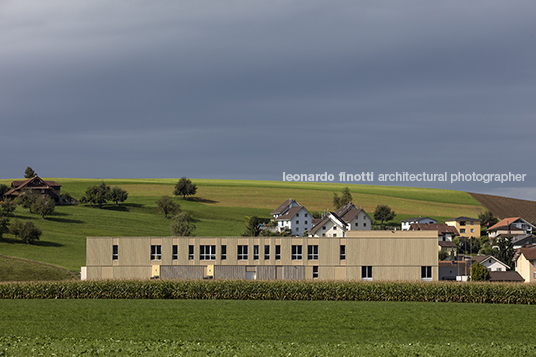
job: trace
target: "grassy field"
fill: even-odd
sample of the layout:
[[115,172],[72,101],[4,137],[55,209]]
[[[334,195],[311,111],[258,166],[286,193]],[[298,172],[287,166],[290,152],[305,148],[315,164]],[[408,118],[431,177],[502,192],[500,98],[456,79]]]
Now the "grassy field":
[[[371,214],[377,204],[389,204],[397,213],[396,222],[411,216],[429,216],[440,220],[463,215],[475,217],[483,210],[482,206],[467,193],[447,190],[383,186],[293,182],[193,179],[198,186],[198,194],[191,199],[174,198],[184,210],[190,211],[195,218],[196,236],[239,236],[244,230],[244,217],[254,215],[268,218],[271,211],[288,198],[295,198],[313,212],[332,208],[333,193],[340,193],[345,186],[349,186],[355,202]],[[126,203],[118,206],[111,204],[99,209],[84,205],[58,206],[53,214],[44,220],[18,206],[14,216],[23,220],[32,220],[43,232],[41,240],[34,245],[22,245],[9,234],[4,234],[4,240],[0,242],[0,254],[49,263],[77,271],[85,264],[86,236],[170,236],[169,221],[157,213],[155,201],[163,195],[171,195],[177,179],[105,179],[108,185],[121,187],[130,193]],[[100,184],[102,180],[90,179],[50,178],[62,185],[62,192],[67,192],[76,197],[81,197],[89,186]],[[10,184],[11,180],[0,180],[0,184]]]
[[532,339],[531,330],[519,322],[519,315],[527,322],[536,318],[534,306],[518,305],[427,303],[292,301],[157,300],[3,300],[0,306],[0,354],[14,355],[39,354],[78,355],[82,354],[115,355],[141,354],[146,355],[298,355],[314,356],[353,355],[490,355],[517,356],[534,355],[536,347]]
[[18,258],[11,258],[0,255],[0,282],[15,281],[52,281],[76,279],[76,276],[69,271],[63,268],[53,266],[46,264],[29,261]]

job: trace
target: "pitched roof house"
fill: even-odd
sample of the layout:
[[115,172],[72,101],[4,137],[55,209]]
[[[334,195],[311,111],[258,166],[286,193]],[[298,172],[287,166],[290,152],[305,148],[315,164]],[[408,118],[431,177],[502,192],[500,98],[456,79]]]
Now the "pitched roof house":
[[465,217],[464,215],[459,217],[453,218],[445,221],[446,224],[450,226],[456,227],[461,237],[467,237],[465,238],[476,237],[480,237],[480,224],[481,220],[476,218]]
[[475,262],[480,264],[487,268],[491,272],[496,272],[507,271],[510,267],[496,258],[490,255],[482,255],[478,256],[474,256],[467,260],[470,266]]
[[26,179],[27,180],[13,181],[11,184],[11,189],[5,193],[4,197],[11,199],[15,199],[26,191],[32,191],[41,194],[48,195],[52,198],[57,202],[60,202],[60,193],[61,185],[54,181],[48,181],[42,180],[39,176],[35,175],[36,176]]
[[296,206],[290,208],[276,218],[277,226],[279,231],[282,231],[287,228],[291,231],[292,235],[301,236],[305,231],[309,231],[312,226],[311,220],[312,216],[306,208],[302,206]]
[[361,208],[359,208],[351,202],[340,207],[335,213],[337,216],[345,222],[347,226],[346,230],[371,230],[372,225],[374,222],[370,216]]
[[535,226],[520,217],[510,217],[502,220],[488,229],[487,228],[488,235],[491,239],[500,235],[516,235],[531,234],[533,229]]
[[401,229],[404,230],[409,230],[411,225],[411,224],[416,223],[426,224],[427,223],[436,223],[438,222],[434,219],[427,217],[414,217],[416,218],[412,218],[406,219],[401,221]]
[[536,245],[531,247],[521,248],[516,251],[514,258],[515,266],[515,270],[522,276],[526,283],[531,283],[536,282]]
[[283,214],[293,207],[301,207],[301,206],[297,201],[293,199],[290,199],[285,201],[274,210],[270,213],[273,217],[275,220],[279,215]]
[[314,237],[345,237],[347,230],[347,223],[340,217],[336,213],[328,211],[322,218],[309,232],[309,236]]

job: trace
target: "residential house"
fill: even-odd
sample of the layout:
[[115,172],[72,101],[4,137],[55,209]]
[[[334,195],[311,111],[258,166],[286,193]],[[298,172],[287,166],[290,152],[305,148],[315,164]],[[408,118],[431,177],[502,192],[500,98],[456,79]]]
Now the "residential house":
[[288,229],[290,230],[292,235],[303,235],[305,232],[310,230],[312,226],[312,216],[306,208],[302,206],[293,206],[287,210],[283,213],[278,215],[276,219],[278,230],[281,231]]
[[347,224],[346,230],[370,230],[374,222],[370,216],[361,208],[359,208],[351,202],[340,207],[335,213],[339,217]]
[[531,247],[521,248],[517,250],[514,259],[515,265],[515,269],[523,278],[526,283],[531,283],[536,282],[536,245]]
[[289,199],[284,202],[280,205],[274,210],[270,213],[273,217],[274,220],[282,214],[286,213],[290,208],[295,207],[301,207],[301,206],[297,201],[293,199]]
[[515,236],[512,239],[513,248],[514,250],[536,244],[536,237],[532,234],[523,234]]
[[439,273],[439,280],[445,280],[466,281],[468,280],[468,276],[470,276],[470,268],[465,261],[438,261]]
[[453,241],[454,237],[460,236],[456,228],[446,224],[430,223],[412,223],[409,228],[410,231],[436,231],[438,236],[438,245],[439,250],[445,251],[449,254],[456,253],[457,246]]
[[347,223],[340,217],[335,213],[329,211],[313,226],[309,232],[309,236],[314,237],[345,237],[347,232]]
[[61,185],[54,181],[46,181],[35,175],[36,176],[26,179],[27,180],[13,181],[11,184],[11,189],[5,193],[4,197],[8,199],[15,199],[22,194],[27,191],[35,192],[41,195],[48,195],[58,203],[61,202],[60,192],[61,188]]
[[506,271],[511,268],[507,265],[496,258],[490,255],[481,255],[477,256],[470,257],[467,261],[470,267],[475,262],[480,264],[487,268],[491,272],[497,272]]
[[444,221],[447,225],[455,227],[459,233],[461,237],[467,237],[465,238],[476,237],[480,237],[480,224],[481,220],[480,219],[461,216],[459,217],[450,219]]
[[424,224],[431,223],[436,223],[438,222],[434,219],[427,217],[414,217],[416,218],[412,218],[406,219],[401,221],[401,228],[404,232],[404,230],[409,230],[411,225],[411,224],[416,223]]
[[160,237],[87,237],[86,266],[81,269],[82,280],[119,279],[200,279],[204,278],[273,280],[278,279],[305,280],[424,281],[438,281],[437,234],[431,231],[347,231],[347,237]]
[[532,234],[532,230],[536,227],[522,218],[520,217],[509,217],[511,218],[506,218],[491,227],[487,229],[488,235],[490,238],[494,238],[500,235],[517,235]]

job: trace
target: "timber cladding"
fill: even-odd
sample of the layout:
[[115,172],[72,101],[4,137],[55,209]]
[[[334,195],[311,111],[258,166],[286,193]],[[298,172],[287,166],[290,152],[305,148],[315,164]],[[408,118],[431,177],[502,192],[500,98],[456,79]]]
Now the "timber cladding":
[[273,280],[277,279],[306,280],[316,279],[325,280],[438,280],[437,231],[347,231],[347,237],[87,237],[87,279],[147,279],[153,277],[165,279],[246,279]]

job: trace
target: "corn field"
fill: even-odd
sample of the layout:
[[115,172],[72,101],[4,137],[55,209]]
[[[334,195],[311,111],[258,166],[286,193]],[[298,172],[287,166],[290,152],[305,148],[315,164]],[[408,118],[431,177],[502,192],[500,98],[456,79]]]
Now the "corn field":
[[427,283],[401,282],[354,282],[266,281],[220,280],[215,281],[197,280],[172,281],[168,280],[158,281],[117,280],[113,281],[89,281],[18,283],[10,283],[0,284],[0,299],[217,299],[240,300],[313,300],[336,301],[392,301],[439,302],[510,304],[536,304],[536,285],[529,284],[495,283],[455,283],[449,282]]

